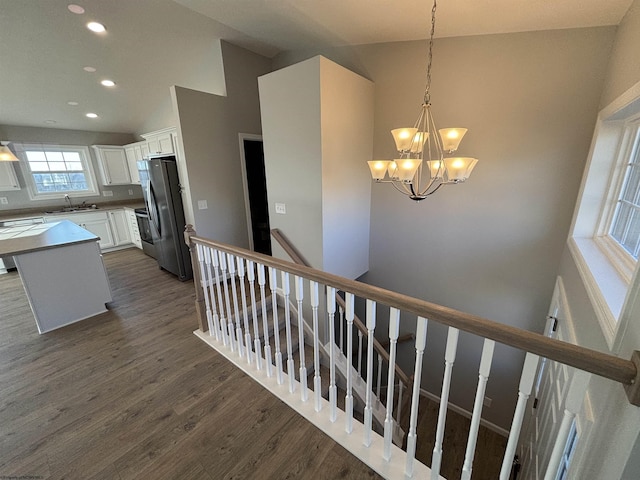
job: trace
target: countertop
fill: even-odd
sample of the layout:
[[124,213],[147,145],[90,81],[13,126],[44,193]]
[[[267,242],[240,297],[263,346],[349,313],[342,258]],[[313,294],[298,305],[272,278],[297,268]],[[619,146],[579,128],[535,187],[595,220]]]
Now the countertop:
[[0,227],[0,257],[16,255],[32,252],[55,248],[63,246],[88,242],[97,242],[100,238],[68,220],[57,222],[22,226]]
[[145,202],[141,199],[135,199],[137,200],[119,202],[105,203],[98,204],[96,209],[90,209],[73,212],[65,212],[45,213],[49,211],[61,210],[65,206],[40,207],[32,209],[0,210],[0,221],[6,221],[31,218],[44,218],[55,215],[72,215],[76,213],[87,213],[105,211],[124,208],[145,208]]

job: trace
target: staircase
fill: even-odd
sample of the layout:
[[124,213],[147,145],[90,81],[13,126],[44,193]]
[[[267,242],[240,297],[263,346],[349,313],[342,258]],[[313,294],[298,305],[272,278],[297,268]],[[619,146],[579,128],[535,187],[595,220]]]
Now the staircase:
[[[541,357],[572,367],[563,400],[562,418],[547,465],[540,467],[545,480],[556,479],[574,420],[580,409],[592,373],[623,385],[631,404],[640,406],[640,352],[635,352],[634,361],[622,359],[378,288],[316,270],[305,265],[295,250],[288,252],[298,263],[291,263],[199,237],[189,227],[184,237],[191,249],[199,327],[194,333],[275,395],[385,478],[427,478],[439,480],[449,393],[460,329],[481,338],[482,346],[474,404],[460,476],[462,480],[471,479],[486,386],[489,379],[496,341],[521,350],[525,353],[520,385],[514,396],[517,402],[499,476],[500,480],[509,480],[526,410],[532,408],[530,397]],[[445,368],[430,468],[416,459],[418,414],[423,355],[427,342],[427,324],[435,321],[448,327],[444,360]],[[396,366],[396,349],[399,338],[401,310],[414,318],[411,330],[415,331],[415,360],[413,373],[410,378]],[[376,330],[378,304],[389,306],[388,329]],[[354,313],[357,300],[366,314],[362,323]],[[376,337],[389,341],[388,354]]]

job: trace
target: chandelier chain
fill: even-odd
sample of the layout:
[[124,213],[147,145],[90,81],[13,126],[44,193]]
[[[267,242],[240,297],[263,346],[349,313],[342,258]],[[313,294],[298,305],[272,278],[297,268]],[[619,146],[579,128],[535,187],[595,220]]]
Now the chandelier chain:
[[435,0],[434,1],[431,14],[431,27],[429,43],[428,50],[428,59],[426,80],[426,84],[424,98],[424,103],[429,105],[430,101],[431,74],[432,64],[432,57],[433,43],[435,31],[435,21],[436,15],[437,1]]

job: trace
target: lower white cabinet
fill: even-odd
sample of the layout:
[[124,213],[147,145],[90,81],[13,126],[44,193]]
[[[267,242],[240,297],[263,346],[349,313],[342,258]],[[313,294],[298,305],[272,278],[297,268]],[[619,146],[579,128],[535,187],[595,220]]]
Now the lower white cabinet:
[[142,249],[142,243],[137,220],[134,209],[125,207],[124,211],[128,221],[131,236],[131,240],[137,248]]
[[89,231],[100,238],[99,244],[102,250],[111,248],[116,246],[111,229],[109,218],[106,211],[101,212],[81,213],[74,213],[46,216],[46,223],[68,220]]
[[116,210],[109,210],[107,213],[113,236],[115,247],[132,243],[129,222],[124,209],[118,209]]

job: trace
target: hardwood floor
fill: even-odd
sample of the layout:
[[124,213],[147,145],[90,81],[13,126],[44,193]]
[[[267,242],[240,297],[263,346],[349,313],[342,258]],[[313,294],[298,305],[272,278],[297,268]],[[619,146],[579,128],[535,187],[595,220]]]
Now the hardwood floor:
[[379,478],[376,474],[191,334],[196,327],[192,282],[181,283],[173,276],[158,269],[154,261],[134,248],[104,255],[114,295],[109,313],[39,336],[17,273],[0,275],[0,478],[25,477],[47,479],[144,479],[341,478]]

